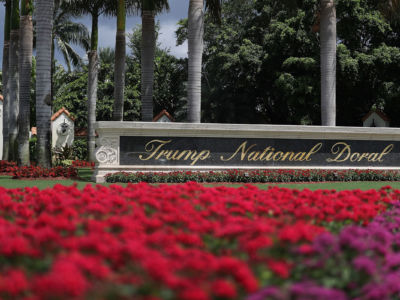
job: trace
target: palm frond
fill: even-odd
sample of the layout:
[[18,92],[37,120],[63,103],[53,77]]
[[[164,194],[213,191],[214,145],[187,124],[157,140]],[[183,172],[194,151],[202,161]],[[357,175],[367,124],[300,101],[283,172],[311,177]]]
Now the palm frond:
[[144,11],[145,10],[150,11],[154,11],[157,13],[159,13],[163,11],[169,11],[169,4],[168,0],[143,0],[139,1],[139,7],[140,11]]

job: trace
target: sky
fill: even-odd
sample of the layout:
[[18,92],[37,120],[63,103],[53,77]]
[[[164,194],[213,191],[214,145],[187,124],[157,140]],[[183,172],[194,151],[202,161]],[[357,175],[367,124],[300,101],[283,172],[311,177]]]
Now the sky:
[[[160,30],[159,41],[161,44],[162,48],[166,48],[170,50],[170,53],[178,57],[187,57],[187,44],[177,47],[176,44],[175,30],[177,29],[177,23],[180,19],[188,17],[187,16],[189,1],[185,0],[169,0],[170,11],[161,13],[155,17],[160,23]],[[102,17],[99,21],[99,47],[115,47],[116,18],[108,17]],[[0,3],[0,70],[2,66],[4,35],[4,6]],[[136,25],[141,23],[141,19],[140,16],[127,16],[127,23],[126,32],[132,32],[132,30]],[[91,18],[87,16],[76,20],[86,25],[90,32],[91,22]],[[62,61],[60,54],[58,53],[55,57]],[[84,55],[83,51],[78,52]]]

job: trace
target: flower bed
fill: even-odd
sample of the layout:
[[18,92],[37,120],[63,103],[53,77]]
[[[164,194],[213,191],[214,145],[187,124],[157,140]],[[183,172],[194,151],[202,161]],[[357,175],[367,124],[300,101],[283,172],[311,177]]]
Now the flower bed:
[[90,162],[82,160],[75,160],[73,161],[72,162],[72,166],[76,168],[91,168],[93,169],[95,165],[95,163],[94,162]]
[[10,162],[5,160],[0,160],[0,173],[7,173],[7,169],[11,167],[15,167],[18,165],[14,162]]
[[44,168],[37,166],[27,166],[21,167],[16,166],[12,167],[6,168],[7,174],[11,175],[13,179],[38,178],[77,178],[78,174],[75,167],[64,167],[60,166],[52,168]]
[[399,299],[400,291],[400,203],[396,203],[394,209],[388,211],[377,217],[369,224],[365,228],[353,225],[346,227],[337,235],[326,232],[315,238],[311,246],[304,252],[292,252],[291,256],[295,266],[289,279],[293,282],[285,287],[273,286],[267,287],[247,298],[247,300],[256,300],[313,299],[336,300],[359,299],[377,300],[388,299]]
[[333,181],[400,181],[400,171],[392,170],[289,170],[281,169],[279,170],[259,170],[255,171],[235,170],[223,171],[217,172],[213,171],[205,172],[193,172],[189,171],[185,172],[137,172],[135,173],[121,172],[105,175],[105,180],[112,183],[119,182],[126,182],[136,183],[141,182],[158,183],[179,183],[192,181],[199,182],[242,182],[249,183],[272,182],[310,182]]
[[209,188],[193,183],[176,186],[151,186],[143,183],[125,188],[114,185],[109,188],[101,186],[94,188],[88,185],[82,192],[76,188],[57,185],[53,188],[41,191],[36,188],[27,188],[23,190],[7,190],[0,187],[0,297],[8,299],[175,299],[179,300],[226,299],[243,299],[248,295],[256,292],[263,286],[281,286],[290,278],[301,274],[292,250],[307,254],[314,250],[315,241],[324,236],[327,229],[337,233],[346,224],[367,224],[399,199],[400,193],[385,188],[378,191],[302,191],[274,188],[264,192],[250,185],[236,189],[223,187]]

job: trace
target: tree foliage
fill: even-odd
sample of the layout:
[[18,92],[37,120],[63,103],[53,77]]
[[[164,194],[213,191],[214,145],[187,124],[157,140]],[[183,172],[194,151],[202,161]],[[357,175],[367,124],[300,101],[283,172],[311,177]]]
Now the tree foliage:
[[[214,23],[208,15],[205,25],[205,50],[203,66],[202,93],[203,121],[210,122],[296,124],[320,124],[319,34],[312,31],[317,21],[319,1],[315,0],[296,1],[296,5],[291,6],[281,0],[224,0],[222,7],[222,18],[220,26]],[[392,125],[399,126],[400,122],[395,117],[400,108],[400,78],[397,74],[399,69],[399,40],[400,26],[391,18],[385,17],[380,1],[370,0],[337,0],[338,34],[337,65],[337,124],[360,126],[362,117],[372,108],[382,108],[392,120]],[[177,32],[178,43],[182,43],[186,38],[186,23],[183,19]]]
[[[156,49],[155,62],[155,75],[154,98],[155,112],[157,113],[165,109],[178,120],[182,121],[185,117],[184,110],[185,92],[184,83],[186,76],[186,64],[184,60],[178,59],[171,55],[168,50],[162,49],[158,45]],[[87,128],[87,110],[86,106],[87,96],[86,92],[87,88],[87,66],[83,66],[82,70],[76,70],[72,72],[66,72],[62,66],[58,66],[54,77],[55,89],[56,90],[53,110],[56,111],[64,106],[75,118],[75,128]],[[141,106],[140,100],[141,94],[140,47],[141,35],[139,26],[129,35],[129,45],[132,54],[127,56],[126,81],[126,86],[124,104],[124,121],[139,121]],[[98,82],[98,99],[96,111],[98,121],[107,121],[112,119],[112,113],[114,98],[114,51],[110,48],[102,48],[99,52],[99,60],[100,62]]]

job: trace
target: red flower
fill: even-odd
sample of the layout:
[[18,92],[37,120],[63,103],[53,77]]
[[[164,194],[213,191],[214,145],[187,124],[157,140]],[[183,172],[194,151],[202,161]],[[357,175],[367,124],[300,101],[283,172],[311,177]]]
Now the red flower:
[[215,281],[212,284],[212,289],[215,296],[221,298],[232,299],[236,298],[237,294],[235,286],[229,281],[220,279]]

